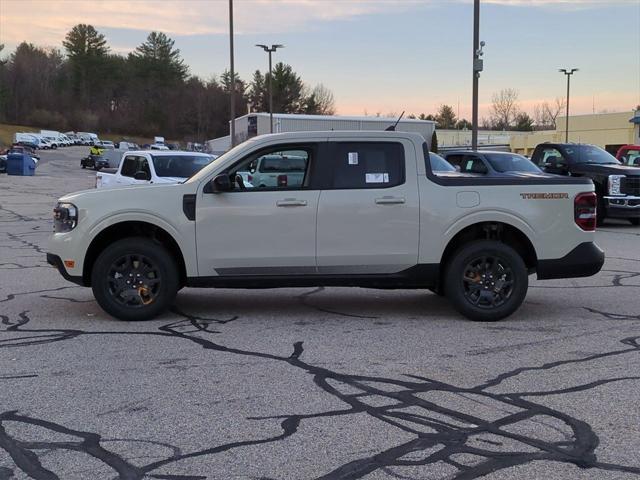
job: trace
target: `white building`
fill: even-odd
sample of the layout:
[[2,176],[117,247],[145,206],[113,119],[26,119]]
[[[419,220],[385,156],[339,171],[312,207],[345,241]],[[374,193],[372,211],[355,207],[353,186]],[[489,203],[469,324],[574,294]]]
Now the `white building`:
[[[359,117],[351,116],[301,115],[297,114],[273,114],[273,133],[303,131],[353,130],[364,131],[383,131],[388,127],[396,124],[397,118],[374,117],[366,116]],[[268,113],[251,113],[235,119],[235,135],[237,144],[255,136],[270,133],[270,117]],[[396,127],[397,131],[421,133],[430,146],[433,132],[435,128],[435,122],[431,121],[402,118]],[[217,154],[227,151],[230,147],[230,135],[207,141],[207,150]]]

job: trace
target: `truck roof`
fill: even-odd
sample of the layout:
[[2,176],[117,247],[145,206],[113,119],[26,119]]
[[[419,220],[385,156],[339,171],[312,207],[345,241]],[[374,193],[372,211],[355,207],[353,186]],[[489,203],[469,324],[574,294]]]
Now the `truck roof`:
[[124,155],[133,154],[131,155],[148,154],[156,156],[192,156],[196,155],[205,156],[210,156],[212,155],[207,153],[201,152],[190,151],[176,150],[157,150],[146,149],[142,150],[128,150],[124,152]]
[[327,131],[306,131],[266,134],[254,137],[248,141],[255,141],[277,139],[290,139],[295,140],[313,137],[343,138],[347,137],[364,138],[378,137],[395,138],[405,138],[410,137],[425,141],[424,137],[420,133],[399,131],[365,130],[331,130]]

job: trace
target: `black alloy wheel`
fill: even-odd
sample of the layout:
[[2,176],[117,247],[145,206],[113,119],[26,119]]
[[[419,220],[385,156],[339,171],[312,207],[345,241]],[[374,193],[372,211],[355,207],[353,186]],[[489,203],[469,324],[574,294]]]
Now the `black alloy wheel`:
[[445,279],[445,293],[457,310],[469,319],[476,321],[497,321],[510,315],[518,309],[525,298],[528,287],[528,271],[522,257],[510,246],[497,240],[477,240],[460,247],[452,256],[446,268]]
[[118,304],[134,308],[139,308],[153,303],[156,299],[160,290],[162,278],[158,268],[146,255],[128,254],[117,259],[113,262],[107,274],[107,281],[110,294]]
[[176,264],[171,255],[162,244],[149,238],[139,237],[132,237],[120,240],[108,246],[96,259],[91,274],[92,289],[97,302],[107,313],[121,320],[134,321],[152,319],[165,311],[172,305],[179,287],[180,279]]
[[483,255],[474,259],[466,265],[463,275],[464,295],[467,300],[473,305],[481,308],[489,309],[501,306],[509,299],[513,292],[514,281],[513,272],[509,265],[498,257],[486,255]]

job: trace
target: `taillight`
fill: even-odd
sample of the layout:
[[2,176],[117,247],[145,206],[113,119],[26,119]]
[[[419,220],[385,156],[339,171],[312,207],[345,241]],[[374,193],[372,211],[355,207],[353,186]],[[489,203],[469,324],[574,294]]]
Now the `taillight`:
[[248,175],[247,178],[248,182],[252,182],[253,180],[253,179],[252,175]]
[[577,195],[574,200],[574,214],[575,222],[582,230],[589,231],[595,231],[596,227],[597,213],[596,215],[597,207],[597,195],[593,192],[584,192]]
[[287,175],[278,175],[277,178],[277,183],[278,187],[287,187],[288,185],[288,180]]

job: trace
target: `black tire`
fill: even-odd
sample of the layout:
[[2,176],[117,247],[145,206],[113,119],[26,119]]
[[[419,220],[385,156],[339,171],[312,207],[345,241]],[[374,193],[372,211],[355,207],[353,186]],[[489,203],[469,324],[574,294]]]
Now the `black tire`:
[[86,165],[85,164],[81,164],[82,169],[85,169],[86,167]]
[[427,289],[434,294],[441,297],[445,296],[443,289],[440,287],[431,287]]
[[165,311],[173,304],[179,285],[179,276],[177,267],[168,251],[160,244],[149,239],[141,237],[132,237],[120,240],[110,245],[99,255],[94,264],[91,277],[93,293],[99,305],[109,314],[118,319],[128,321],[139,321],[152,319]]
[[629,218],[630,223],[635,226],[640,226],[640,218]]
[[520,307],[526,295],[528,287],[528,272],[523,260],[513,248],[499,241],[487,240],[478,240],[463,246],[454,253],[447,267],[445,277],[445,292],[456,310],[471,320],[486,322],[498,321],[510,315]]

